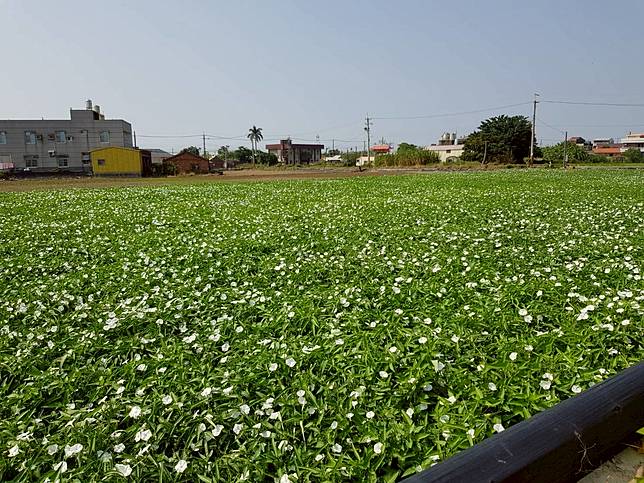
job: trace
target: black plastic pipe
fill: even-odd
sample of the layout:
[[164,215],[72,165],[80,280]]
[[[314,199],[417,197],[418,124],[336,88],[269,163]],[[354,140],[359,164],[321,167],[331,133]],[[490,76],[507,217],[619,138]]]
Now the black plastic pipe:
[[455,482],[536,482],[553,483],[574,482],[617,452],[623,442],[644,426],[644,361],[618,374],[574,397],[568,399],[479,443],[428,469],[404,480],[404,483]]

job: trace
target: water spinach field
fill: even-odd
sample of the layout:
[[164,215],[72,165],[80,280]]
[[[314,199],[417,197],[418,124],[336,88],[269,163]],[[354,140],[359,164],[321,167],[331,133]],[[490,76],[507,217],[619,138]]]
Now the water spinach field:
[[644,358],[644,173],[637,171],[561,172],[509,170],[489,173],[457,173],[344,179],[0,193],[0,479],[20,481],[186,481],[219,482],[394,481],[439,461],[594,385]]

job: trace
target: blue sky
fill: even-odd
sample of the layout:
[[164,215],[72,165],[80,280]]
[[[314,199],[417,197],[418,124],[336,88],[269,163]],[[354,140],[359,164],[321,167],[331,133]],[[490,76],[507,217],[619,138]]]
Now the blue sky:
[[[123,118],[133,123],[141,147],[179,148],[190,144],[201,145],[200,138],[145,138],[149,135],[190,135],[204,132],[216,136],[242,138],[253,123],[263,128],[267,141],[290,135],[295,139],[338,139],[336,147],[362,146],[364,115],[374,115],[373,138],[430,145],[444,131],[470,132],[485,118],[498,113],[530,115],[532,93],[539,92],[543,99],[643,103],[641,50],[644,43],[644,3],[640,0],[605,1],[597,0],[535,0],[531,2],[502,0],[420,1],[229,1],[89,1],[0,0],[0,40],[3,47],[0,80],[0,118],[65,118],[70,107],[82,108],[87,97],[100,105],[108,117]],[[540,104],[537,138],[547,145],[562,137],[560,130],[589,138],[603,136],[619,137],[629,130],[644,130],[644,109]],[[415,119],[376,119],[380,117],[426,116],[483,109],[519,103],[523,106],[468,115]],[[224,144],[239,145],[242,140],[209,138],[208,149]]]

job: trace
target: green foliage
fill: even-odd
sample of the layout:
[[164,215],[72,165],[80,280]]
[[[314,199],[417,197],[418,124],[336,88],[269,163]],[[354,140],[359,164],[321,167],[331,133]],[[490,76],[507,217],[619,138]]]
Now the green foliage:
[[180,151],[183,152],[187,152],[197,156],[200,156],[200,149],[194,146],[190,146],[185,148],[184,148]]
[[376,155],[374,162],[375,166],[380,167],[393,167],[398,166],[402,167],[413,166],[418,166],[439,163],[440,159],[438,153],[424,149],[415,145],[407,143],[400,143],[395,153]]
[[472,161],[483,162],[485,147],[487,141],[487,155],[486,162],[507,163],[514,163],[521,162],[529,155],[531,135],[531,122],[524,116],[511,116],[501,115],[483,121],[478,130],[469,135],[466,139],[462,159],[466,161]]
[[571,142],[566,143],[562,142],[555,145],[543,147],[542,152],[543,159],[548,162],[557,163],[563,162],[564,158],[564,151],[566,151],[568,159],[568,162],[573,163],[588,162],[590,159],[590,154],[584,147]]
[[623,153],[623,157],[625,162],[632,163],[640,163],[644,162],[644,156],[642,152],[638,149],[634,148],[630,148]]
[[463,174],[419,175],[250,183],[223,183],[108,189],[76,189],[0,194],[0,238],[3,242],[0,269],[0,481],[128,482],[394,482],[476,443],[598,383],[641,360],[644,347],[644,279],[644,172],[581,170],[515,170]]
[[274,166],[278,164],[278,158],[275,154],[262,151],[258,151],[256,155],[257,155],[257,163],[267,166]]
[[344,161],[345,166],[355,166],[355,165],[357,161],[360,156],[364,155],[364,153],[355,151],[350,151],[342,154],[342,158]]

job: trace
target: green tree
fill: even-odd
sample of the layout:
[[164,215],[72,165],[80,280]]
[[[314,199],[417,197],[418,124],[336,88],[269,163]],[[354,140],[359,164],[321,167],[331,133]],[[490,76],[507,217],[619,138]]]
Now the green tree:
[[624,161],[630,163],[640,163],[644,162],[644,156],[640,150],[635,148],[630,148],[623,153]]
[[257,154],[257,160],[260,164],[268,166],[273,166],[278,164],[278,157],[273,153],[265,152],[260,150]]
[[253,164],[255,164],[257,147],[258,143],[263,139],[262,128],[256,127],[254,124],[249,130],[247,137],[250,139],[253,153]]
[[230,157],[237,160],[241,164],[247,163],[251,163],[253,160],[253,151],[243,146],[239,146],[235,151],[230,152]]
[[[590,160],[590,154],[581,146],[571,142],[568,142],[565,150],[568,158],[568,162],[572,163],[579,162],[586,162]],[[563,162],[564,158],[564,151],[565,141],[552,146],[547,146],[542,148],[543,159],[549,163],[556,162]]]
[[194,146],[190,146],[185,148],[184,148],[180,151],[183,152],[187,152],[193,154],[197,156],[200,156],[200,149]]
[[521,162],[529,155],[531,140],[531,124],[526,116],[513,116],[501,115],[484,120],[476,131],[466,137],[463,156],[463,160],[482,162],[485,156],[487,162],[499,162],[503,163],[516,162]]

